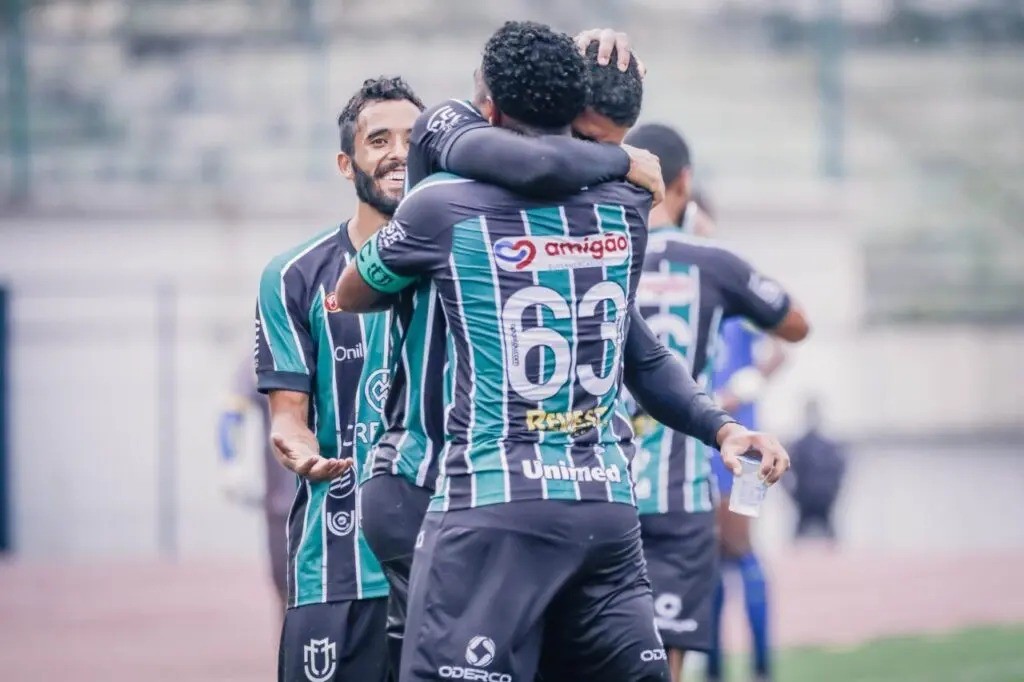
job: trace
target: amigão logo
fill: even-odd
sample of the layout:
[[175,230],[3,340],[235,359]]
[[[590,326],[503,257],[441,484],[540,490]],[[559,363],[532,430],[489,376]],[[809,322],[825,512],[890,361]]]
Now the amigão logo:
[[529,266],[535,259],[537,252],[535,244],[529,239],[524,238],[519,240],[501,239],[494,244],[493,250],[500,266],[504,269],[510,271],[520,271]]
[[630,252],[630,243],[626,235],[606,233],[581,237],[539,237],[503,238],[494,243],[493,250],[498,267],[509,272],[559,270],[592,267],[605,267],[624,263]]

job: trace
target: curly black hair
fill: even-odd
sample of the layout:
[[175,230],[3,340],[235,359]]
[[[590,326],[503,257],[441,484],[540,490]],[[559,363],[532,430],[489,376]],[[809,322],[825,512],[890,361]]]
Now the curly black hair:
[[585,107],[589,90],[585,64],[570,36],[555,31],[548,26],[533,22],[517,22],[509,21],[493,34],[485,46],[482,64],[483,78],[498,109],[520,123],[541,131],[555,130],[566,127]]
[[358,91],[353,95],[337,118],[340,135],[340,141],[341,151],[351,156],[354,152],[355,133],[358,116],[367,104],[376,101],[392,101],[405,100],[411,102],[421,111],[425,108],[423,103],[404,79],[399,76],[391,77],[381,76],[377,78],[366,79]]
[[619,70],[617,63],[617,50],[613,49],[608,65],[601,66],[597,63],[598,43],[593,41],[586,50],[586,61],[590,82],[590,93],[588,104],[593,111],[609,119],[619,126],[630,127],[635,124],[641,112],[643,97],[643,83],[635,55],[631,55],[628,69],[624,72]]

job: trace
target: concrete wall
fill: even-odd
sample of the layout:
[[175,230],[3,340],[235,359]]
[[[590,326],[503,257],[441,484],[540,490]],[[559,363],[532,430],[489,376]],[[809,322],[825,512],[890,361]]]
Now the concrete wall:
[[[8,221],[0,229],[0,274],[13,288],[12,407],[11,411],[16,547],[27,557],[153,554],[157,549],[158,430],[160,417],[157,284],[167,282],[177,292],[172,316],[177,332],[174,396],[177,478],[175,493],[180,551],[186,555],[251,554],[262,549],[259,515],[228,503],[220,492],[215,444],[216,414],[232,369],[250,353],[251,313],[259,270],[272,254],[331,223],[329,215],[322,220],[233,223],[218,221]],[[787,284],[807,307],[816,326],[812,340],[794,351],[762,410],[768,426],[788,436],[799,429],[802,397],[813,392],[825,398],[830,424],[839,435],[855,437],[893,431],[918,433],[1020,422],[1024,368],[1017,358],[1024,332],[964,328],[864,329],[859,326],[861,271],[856,240],[840,227],[790,226],[767,218],[754,230],[740,225],[723,236]],[[1021,461],[998,449],[947,449],[934,458],[919,450],[870,450],[853,465],[843,525],[851,542],[867,547],[954,546],[1024,546],[1024,530],[1016,523],[992,523],[992,511],[1001,519],[1020,518],[1024,503],[1010,485],[1024,479]],[[774,547],[783,541],[788,523],[781,491],[772,503],[783,508],[762,528],[763,541]]]

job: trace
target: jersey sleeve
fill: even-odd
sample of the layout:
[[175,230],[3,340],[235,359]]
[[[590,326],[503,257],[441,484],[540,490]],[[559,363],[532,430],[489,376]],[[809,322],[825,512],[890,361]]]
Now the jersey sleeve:
[[715,269],[721,278],[727,307],[725,313],[727,317],[736,316],[746,317],[762,329],[769,330],[777,326],[788,313],[791,302],[789,295],[777,281],[760,273],[742,258],[725,249],[716,249],[715,257],[717,261]]
[[568,136],[550,136],[530,137],[489,125],[471,129],[453,141],[442,164],[443,169],[465,177],[500,186],[523,195],[539,198],[555,198],[579,192],[586,187],[625,178],[629,171],[630,163],[628,155],[619,146],[576,140]]
[[467,102],[454,99],[449,99],[422,112],[415,122],[411,133],[409,157],[407,161],[407,191],[435,172],[448,169],[448,157],[451,149],[464,133],[476,129],[490,128],[489,124],[474,107]]
[[312,371],[315,366],[312,335],[303,301],[301,277],[294,271],[283,271],[272,262],[264,271],[261,280],[256,313],[256,333],[255,360],[258,391],[264,394],[274,390],[288,390],[309,393],[312,387]]
[[428,277],[447,265],[452,243],[452,227],[455,221],[452,209],[452,186],[471,181],[443,174],[433,176],[409,193],[400,205],[392,220],[366,242],[357,255],[356,266],[363,280],[376,291],[387,294],[394,294],[408,287],[422,277]]

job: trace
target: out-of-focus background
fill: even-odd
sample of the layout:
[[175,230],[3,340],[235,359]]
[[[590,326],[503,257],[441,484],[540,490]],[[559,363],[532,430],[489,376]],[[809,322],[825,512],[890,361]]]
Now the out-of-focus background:
[[[223,495],[216,423],[236,367],[248,355],[258,271],[273,254],[349,215],[355,194],[334,169],[337,112],[364,77],[401,73],[427,102],[468,94],[483,43],[504,18],[534,18],[570,32],[605,24],[626,30],[648,68],[644,117],[678,126],[691,142],[699,184],[714,202],[721,238],[795,291],[815,325],[811,340],[794,350],[760,406],[765,427],[791,440],[802,433],[804,400],[820,398],[828,434],[847,445],[849,472],[836,510],[837,547],[793,546],[794,506],[782,490],[773,490],[756,535],[771,574],[779,680],[1024,680],[1024,494],[1024,217],[1024,0],[389,0],[4,0],[0,6],[0,288],[0,552],[0,678],[14,682],[69,677],[79,680],[264,680],[273,678],[277,626],[265,564],[263,517]],[[740,614],[726,613],[734,652],[746,646]]]

